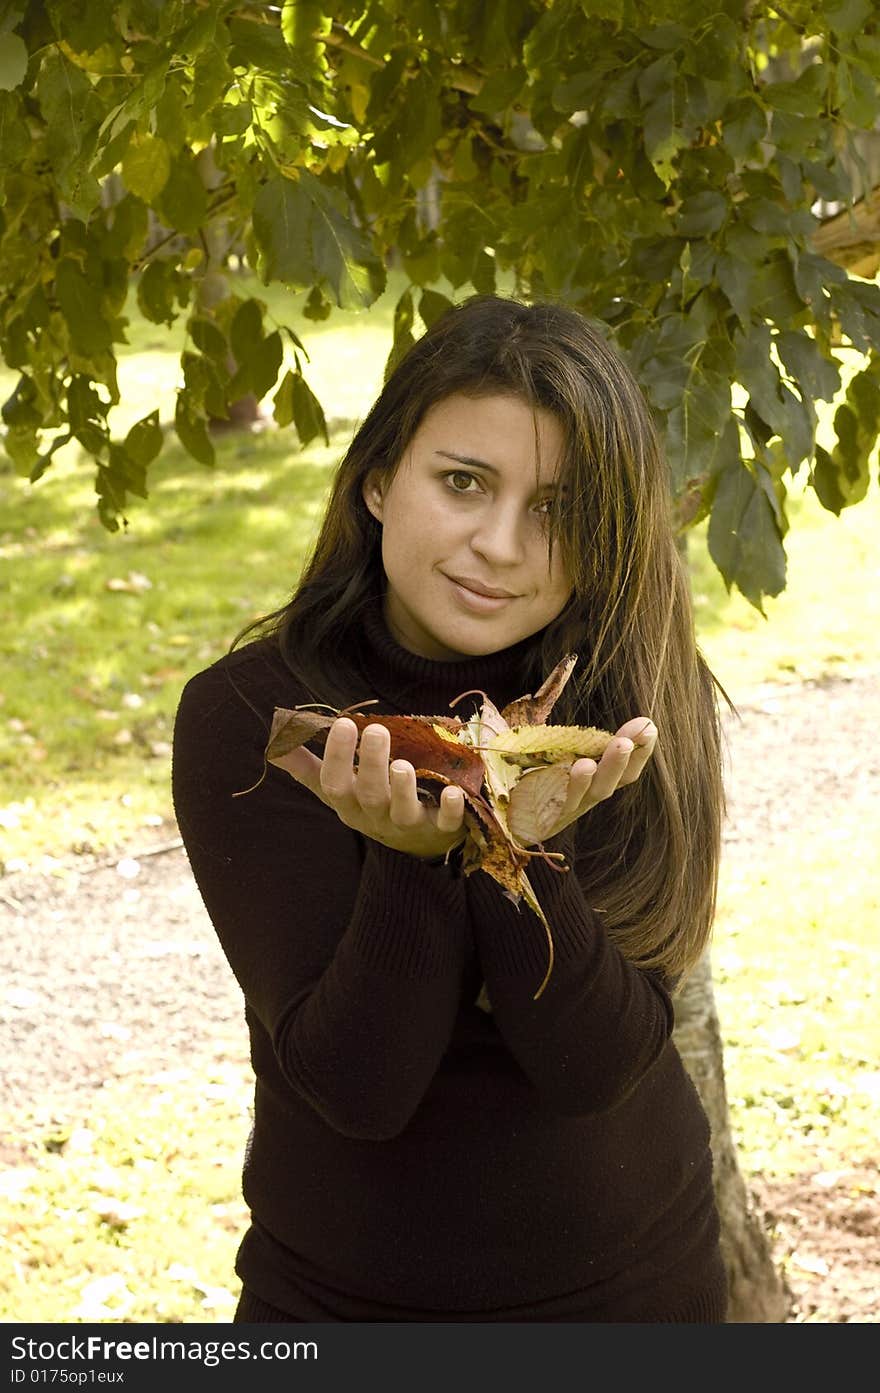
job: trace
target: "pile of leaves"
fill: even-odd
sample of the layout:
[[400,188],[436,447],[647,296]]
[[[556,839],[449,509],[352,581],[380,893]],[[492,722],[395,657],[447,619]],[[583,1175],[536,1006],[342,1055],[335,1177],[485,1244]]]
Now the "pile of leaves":
[[567,799],[573,762],[581,757],[599,759],[612,735],[597,727],[547,725],[547,720],[575,665],[577,655],[569,655],[556,666],[535,694],[524,695],[499,709],[484,691],[461,693],[450,706],[473,694],[482,697],[481,708],[468,720],[442,715],[373,716],[351,708],[329,714],[306,707],[275,708],[265,760],[284,768],[283,756],[313,739],[322,745],[328,730],[341,715],[353,721],[361,733],[370,723],[385,727],[390,733],[390,758],[407,760],[413,765],[422,797],[435,803],[439,800],[429,784],[456,785],[463,791],[465,838],[459,845],[462,871],[466,876],[479,869],[490,875],[518,907],[523,899],[545,926],[550,952],[547,973],[534,998],[540,997],[553,967],[553,942],[549,925],[525,871],[532,858],[537,856],[559,871],[568,871],[563,853],[547,851],[542,844],[556,832]]

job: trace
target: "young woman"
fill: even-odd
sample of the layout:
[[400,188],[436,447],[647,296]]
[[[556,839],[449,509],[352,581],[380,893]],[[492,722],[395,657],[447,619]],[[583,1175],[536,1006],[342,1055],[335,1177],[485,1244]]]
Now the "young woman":
[[[256,1084],[253,1125],[244,1160],[243,1191],[251,1218],[235,1263],[243,1287],[235,1321],[723,1322],[727,1305],[707,1119],[673,1042],[673,994],[706,945],[713,919],[723,806],[717,686],[695,644],[687,578],[674,542],[667,474],[641,392],[616,354],[578,313],[555,305],[479,295],[447,311],[394,369],[339,466],[320,533],[290,603],[263,622],[261,633],[188,681],[179,704],[174,740],[173,789],[178,822],[201,895],[243,993]],[[539,917],[480,869],[464,874],[448,852],[465,838],[465,800],[454,785],[432,800],[407,761],[390,761],[387,729],[335,718],[320,755],[302,746],[260,780],[273,708],[315,703],[378,714],[447,714],[460,694],[483,690],[498,708],[535,690],[568,653],[579,658],[550,718],[616,732],[600,759],[575,762],[567,801],[544,850],[563,852],[569,873],[533,857],[527,876],[552,930],[556,958],[544,991],[548,941]],[[481,705],[478,694],[454,705],[463,720]]]

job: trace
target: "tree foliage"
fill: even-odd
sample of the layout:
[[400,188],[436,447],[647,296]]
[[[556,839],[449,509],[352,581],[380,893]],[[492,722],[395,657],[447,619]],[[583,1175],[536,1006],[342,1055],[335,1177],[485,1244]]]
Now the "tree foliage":
[[[275,419],[305,443],[327,432],[322,407],[306,382],[304,342],[290,326],[273,324],[260,297],[242,293],[238,264],[306,294],[307,319],[375,302],[393,257],[410,282],[396,307],[392,361],[449,300],[495,287],[504,274],[525,298],[548,296],[576,305],[615,339],[641,381],[664,434],[681,529],[707,517],[710,552],[724,579],[757,606],[784,587],[787,482],[802,468],[825,507],[836,513],[864,497],[880,421],[880,288],[817,249],[823,213],[863,207],[873,183],[863,155],[880,113],[880,26],[871,0],[793,0],[786,6],[740,0],[477,0],[254,4],[220,0],[127,0],[125,4],[8,0],[0,9],[0,348],[19,381],[2,409],[5,449],[19,471],[36,481],[71,438],[95,461],[98,512],[107,528],[119,527],[129,494],[142,495],[168,430],[156,409],[118,440],[107,419],[119,396],[115,369],[131,286],[147,320],[187,326],[173,428],[196,460],[213,463],[210,423],[247,394],[271,395]],[[816,441],[817,405],[836,397],[847,350],[866,357],[834,415],[836,442],[826,449]]]

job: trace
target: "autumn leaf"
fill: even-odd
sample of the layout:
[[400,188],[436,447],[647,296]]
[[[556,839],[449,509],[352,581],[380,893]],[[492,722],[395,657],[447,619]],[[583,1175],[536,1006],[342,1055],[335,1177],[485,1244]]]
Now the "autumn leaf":
[[479,753],[454,737],[448,740],[445,732],[460,728],[462,723],[455,718],[422,716],[372,716],[350,710],[329,716],[302,708],[275,708],[266,755],[267,762],[283,767],[284,755],[313,739],[323,745],[328,730],[341,713],[353,721],[360,734],[369,724],[380,725],[390,732],[390,760],[401,759],[411,762],[417,774],[427,778],[435,776],[442,782],[455,782],[474,797],[480,797],[484,778],[484,765]]
[[501,714],[509,726],[515,726],[545,723],[566,684],[577,661],[577,655],[570,654],[555,667],[535,694],[524,696],[507,705]]
[[576,758],[600,758],[612,736],[609,732],[593,727],[550,726],[541,724],[512,727],[491,738],[490,753],[503,755],[504,759],[517,765],[546,764],[570,761]]
[[510,796],[507,812],[507,824],[512,835],[519,844],[529,846],[542,842],[550,835],[558,820],[566,801],[570,779],[570,765],[557,762],[547,766],[527,771],[516,784]]
[[540,997],[553,970],[553,934],[526,871],[536,856],[560,872],[569,871],[562,853],[545,851],[542,842],[552,835],[566,802],[572,763],[582,757],[599,759],[612,734],[595,727],[547,725],[547,720],[575,665],[577,655],[569,655],[555,667],[535,694],[525,694],[500,710],[484,691],[461,693],[449,707],[474,694],[482,697],[481,707],[466,722],[455,716],[431,715],[371,716],[356,708],[315,710],[305,706],[275,709],[263,763],[285,769],[286,755],[312,741],[322,748],[332,723],[342,715],[352,720],[360,733],[370,724],[382,725],[390,734],[390,760],[403,759],[412,764],[418,780],[461,787],[465,800],[465,840],[460,844],[462,873],[466,876],[480,870],[492,877],[515,906],[525,902],[542,923],[548,940],[549,960],[546,974],[533,999]]

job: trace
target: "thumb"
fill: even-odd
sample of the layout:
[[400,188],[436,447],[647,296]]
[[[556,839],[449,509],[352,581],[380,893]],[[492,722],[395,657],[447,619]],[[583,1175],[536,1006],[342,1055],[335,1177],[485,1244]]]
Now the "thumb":
[[273,757],[269,762],[285,771],[324,801],[320,781],[322,761],[303,746],[301,746],[282,755]]

